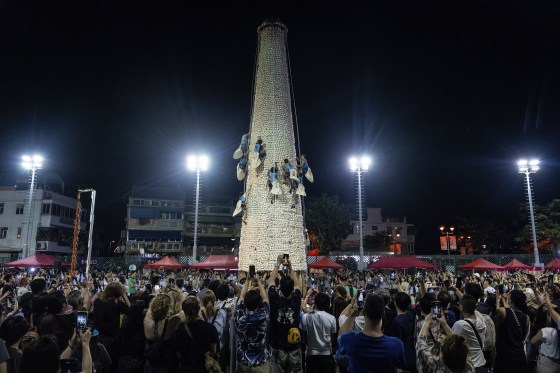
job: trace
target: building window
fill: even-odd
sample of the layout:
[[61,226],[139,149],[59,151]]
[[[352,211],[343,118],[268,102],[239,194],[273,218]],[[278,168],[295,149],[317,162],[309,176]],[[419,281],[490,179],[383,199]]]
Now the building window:
[[415,245],[413,244],[408,244],[408,250],[409,254],[414,254]]
[[372,227],[372,231],[378,231],[378,226],[377,225],[373,225]]
[[387,234],[392,234],[392,228],[391,226],[387,226],[386,229]]
[[22,215],[24,211],[24,204],[17,204],[16,207],[16,215]]
[[0,203],[0,214],[3,214],[4,210],[4,203]]
[[17,239],[20,239],[22,234],[22,227],[18,227],[17,232]]
[[46,203],[42,205],[42,214],[50,214],[51,209],[51,205],[50,203]]
[[0,230],[0,239],[5,239],[7,236],[8,228],[6,227],[1,227]]

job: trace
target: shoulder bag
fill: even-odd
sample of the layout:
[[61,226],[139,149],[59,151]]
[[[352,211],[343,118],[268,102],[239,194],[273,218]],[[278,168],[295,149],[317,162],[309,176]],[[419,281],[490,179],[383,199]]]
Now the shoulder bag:
[[475,327],[469,320],[465,319],[463,320],[465,321],[470,325],[474,332],[478,341],[480,347],[483,353],[484,359],[485,357],[486,362],[485,366],[487,367],[491,366],[491,363],[493,359],[493,351],[491,350],[484,350],[484,349],[480,336]]
[[213,354],[209,351],[205,353],[203,353],[193,337],[187,323],[184,323],[185,330],[193,343],[197,351],[204,357],[205,365],[206,370],[210,373],[223,373],[219,364],[217,354]]

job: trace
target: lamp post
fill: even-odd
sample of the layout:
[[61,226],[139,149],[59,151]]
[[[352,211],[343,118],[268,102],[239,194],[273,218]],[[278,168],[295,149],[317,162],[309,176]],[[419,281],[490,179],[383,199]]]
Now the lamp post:
[[363,238],[363,212],[362,208],[363,198],[361,176],[363,172],[368,170],[371,162],[370,158],[366,156],[362,156],[361,158],[353,157],[350,158],[349,161],[350,168],[352,172],[356,172],[357,176],[358,190],[358,204],[359,226],[358,230],[359,234],[359,240],[360,244],[359,248],[360,260],[358,268],[361,272],[365,267],[364,257]]
[[208,168],[209,161],[207,157],[202,155],[195,155],[187,157],[187,165],[188,169],[196,173],[195,201],[194,222],[194,227],[193,250],[193,263],[196,263],[197,253],[198,224],[199,203],[200,189],[200,173],[207,170]]
[[439,230],[440,228],[441,233],[446,235],[446,242],[448,254],[449,257],[450,255],[450,242],[449,237],[450,233],[452,235],[454,231],[455,228],[450,226],[449,231],[445,231],[445,226],[440,226]]
[[540,169],[539,160],[534,159],[529,161],[523,159],[518,161],[518,172],[524,174],[528,197],[528,202],[529,207],[530,219],[532,230],[533,245],[534,249],[535,267],[540,267],[544,269],[539,257],[538,247],[536,233],[536,228],[535,224],[533,203],[531,185],[531,181],[530,174],[535,173]]
[[32,207],[32,203],[35,186],[35,181],[36,171],[42,168],[43,157],[39,155],[29,156],[25,154],[22,158],[22,165],[24,169],[31,170],[31,180],[29,189],[28,202],[28,208],[26,237],[24,246],[22,251],[23,257],[27,257],[30,253],[29,247],[30,235],[32,235],[32,218],[33,214]]

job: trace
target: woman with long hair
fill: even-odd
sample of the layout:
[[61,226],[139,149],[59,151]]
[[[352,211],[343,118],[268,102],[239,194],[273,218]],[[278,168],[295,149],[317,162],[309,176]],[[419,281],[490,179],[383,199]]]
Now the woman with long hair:
[[519,290],[512,290],[508,295],[503,294],[496,304],[497,309],[495,318],[496,332],[496,356],[494,370],[496,373],[524,372],[528,370],[524,344],[527,339],[530,329],[530,322],[526,312],[527,307],[525,294]]
[[177,330],[173,338],[177,353],[181,356],[181,362],[179,372],[184,373],[206,373],[205,360],[205,354],[208,352],[215,353],[217,348],[218,341],[218,333],[215,327],[201,319],[201,305],[199,299],[195,296],[188,296],[182,304],[182,308],[185,316],[185,321]]
[[112,345],[118,334],[121,324],[121,315],[127,314],[130,306],[130,303],[126,295],[125,288],[120,283],[114,282],[110,282],[105,288],[94,302],[94,316],[93,318],[96,328],[99,332],[99,342],[103,344],[111,354],[112,349]]
[[224,330],[227,324],[227,313],[223,308],[215,309],[216,297],[212,290],[207,290],[204,294],[202,298],[202,318],[208,323],[214,326],[218,333],[218,337],[220,342],[218,346],[220,350],[223,346],[222,338]]
[[167,373],[176,372],[178,361],[177,363],[172,345],[172,338],[175,331],[181,322],[181,318],[178,314],[174,314],[174,305],[173,298],[167,294],[159,294],[150,301],[149,308],[144,319],[144,333],[148,343],[144,373]]

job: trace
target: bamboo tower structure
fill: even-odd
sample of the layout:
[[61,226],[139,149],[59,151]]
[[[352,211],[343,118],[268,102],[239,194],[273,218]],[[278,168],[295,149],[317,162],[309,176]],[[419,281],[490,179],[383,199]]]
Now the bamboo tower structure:
[[[265,21],[258,29],[258,45],[255,72],[253,106],[247,153],[247,164],[245,182],[245,199],[240,238],[239,261],[239,269],[247,271],[250,265],[255,265],[257,271],[271,271],[278,255],[288,253],[293,269],[300,271],[307,270],[304,225],[301,196],[290,185],[290,178],[283,175],[283,165],[287,159],[295,170],[297,163],[296,140],[292,112],[291,85],[287,44],[287,27],[281,23],[276,21]],[[277,164],[279,192],[275,195],[270,192],[269,171]],[[266,155],[259,162],[254,149],[258,140],[262,140],[262,145],[266,150]]]

